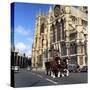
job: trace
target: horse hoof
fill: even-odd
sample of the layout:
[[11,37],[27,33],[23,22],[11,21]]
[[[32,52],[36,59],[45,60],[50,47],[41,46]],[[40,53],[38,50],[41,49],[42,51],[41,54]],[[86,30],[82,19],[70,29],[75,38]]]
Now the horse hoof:
[[66,74],[66,76],[69,76],[69,74]]
[[58,76],[61,77],[62,77],[62,75]]
[[54,76],[53,78],[55,78]]
[[62,74],[62,77],[64,77],[64,74]]
[[55,76],[52,76],[52,78],[55,78]]

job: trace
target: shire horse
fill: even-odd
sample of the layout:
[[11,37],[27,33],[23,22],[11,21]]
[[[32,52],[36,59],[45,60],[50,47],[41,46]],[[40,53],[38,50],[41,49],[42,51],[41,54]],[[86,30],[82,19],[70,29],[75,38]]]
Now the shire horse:
[[58,67],[58,62],[54,60],[46,62],[45,61],[46,73],[48,75],[49,75],[54,78],[54,77],[58,77],[59,68]]
[[69,58],[65,57],[66,58],[61,59],[61,61],[59,65],[58,64],[59,72],[58,76],[61,77],[68,76],[69,74],[68,66]]
[[54,60],[46,62],[45,63],[46,70],[46,74],[49,75],[54,78],[57,77],[61,77],[70,75],[69,74],[68,67],[67,66],[68,62],[68,58],[65,58],[61,59],[60,57],[56,56]]

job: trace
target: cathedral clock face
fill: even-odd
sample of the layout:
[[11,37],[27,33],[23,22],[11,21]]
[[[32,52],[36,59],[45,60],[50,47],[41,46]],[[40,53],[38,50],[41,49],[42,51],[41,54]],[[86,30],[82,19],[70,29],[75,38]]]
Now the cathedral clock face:
[[57,17],[60,15],[60,6],[58,5],[57,4],[54,8],[54,16]]

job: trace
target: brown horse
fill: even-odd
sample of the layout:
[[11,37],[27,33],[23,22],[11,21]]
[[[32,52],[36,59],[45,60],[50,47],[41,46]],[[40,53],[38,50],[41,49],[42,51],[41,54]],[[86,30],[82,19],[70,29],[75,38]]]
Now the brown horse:
[[45,62],[46,72],[46,74],[52,76],[53,77],[57,77],[59,69],[58,70],[58,65],[56,61],[52,60],[54,61]]
[[55,57],[55,60],[50,61],[46,62],[45,63],[46,70],[46,74],[51,76],[54,77],[58,77],[59,67],[60,62],[60,58],[59,57]]

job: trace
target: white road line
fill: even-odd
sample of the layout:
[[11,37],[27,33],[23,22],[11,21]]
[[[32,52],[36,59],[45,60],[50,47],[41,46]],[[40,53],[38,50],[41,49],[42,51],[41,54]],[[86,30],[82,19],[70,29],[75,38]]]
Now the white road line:
[[32,73],[34,75],[36,74],[32,72],[29,73]]
[[58,84],[58,82],[56,82],[50,79],[46,78],[46,80],[55,84]]
[[[56,82],[50,79],[46,78],[45,77],[46,80],[55,84],[58,84],[58,82]],[[38,77],[42,78],[44,77],[38,74],[37,75]],[[36,74],[34,73],[33,73],[34,75]]]
[[38,74],[37,76],[41,78],[44,78],[42,76]]

